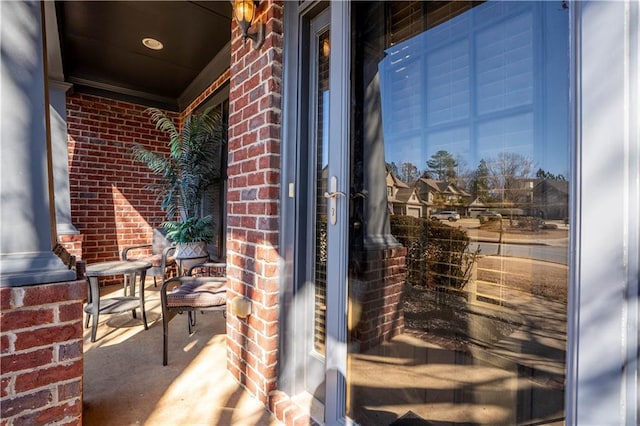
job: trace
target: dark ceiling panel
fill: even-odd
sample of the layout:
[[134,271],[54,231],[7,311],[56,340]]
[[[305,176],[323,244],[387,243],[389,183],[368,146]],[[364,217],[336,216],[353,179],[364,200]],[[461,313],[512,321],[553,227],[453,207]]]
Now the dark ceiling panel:
[[[65,78],[76,85],[98,88],[124,94],[134,93],[139,97],[157,100],[162,98],[176,104],[179,97],[202,70],[229,41],[231,28],[231,4],[227,1],[65,1],[58,3],[57,9]],[[150,50],[141,44],[144,37],[154,37],[165,45],[161,51]]]

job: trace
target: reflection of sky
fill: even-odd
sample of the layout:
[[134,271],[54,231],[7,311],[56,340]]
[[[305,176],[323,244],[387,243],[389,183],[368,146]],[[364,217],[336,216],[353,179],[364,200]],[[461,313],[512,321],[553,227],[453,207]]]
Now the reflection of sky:
[[322,126],[322,154],[321,165],[323,169],[328,165],[328,147],[329,125],[329,120],[328,116],[329,110],[329,91],[327,90],[322,92],[321,96],[322,96],[323,109]]
[[568,175],[568,12],[555,2],[487,2],[432,29],[388,49],[386,58],[379,64],[386,162],[410,162],[423,171],[427,161],[436,151],[444,150],[464,158],[471,169],[475,169],[481,159],[493,159],[501,152],[516,153],[534,161],[534,171],[540,168],[556,174]]

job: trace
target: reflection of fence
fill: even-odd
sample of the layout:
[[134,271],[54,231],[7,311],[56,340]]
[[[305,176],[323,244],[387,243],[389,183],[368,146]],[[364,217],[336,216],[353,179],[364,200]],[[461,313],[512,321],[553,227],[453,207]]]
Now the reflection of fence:
[[478,265],[476,279],[472,280],[469,291],[471,298],[470,302],[474,304],[488,305],[492,307],[504,306],[508,302],[507,293],[509,289],[503,282],[503,272],[500,268],[496,269],[483,268]]
[[475,257],[475,253],[469,253],[468,249],[470,241],[466,231],[439,222],[441,221],[393,215],[391,219],[391,231],[398,241],[407,248],[407,280],[409,284],[436,287],[447,287],[461,290],[468,282]]

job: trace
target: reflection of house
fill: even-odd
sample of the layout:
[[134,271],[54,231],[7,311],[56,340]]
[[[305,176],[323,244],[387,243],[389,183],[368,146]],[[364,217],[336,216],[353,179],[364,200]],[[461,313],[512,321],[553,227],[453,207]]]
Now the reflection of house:
[[[425,203],[427,207],[427,210],[431,210],[438,198],[440,193],[440,189],[436,183],[436,181],[431,179],[420,178],[416,183],[417,190],[420,197]],[[425,213],[428,215],[428,212]]]
[[525,178],[517,177],[502,176],[499,180],[494,183],[491,188],[485,189],[481,195],[493,204],[501,204],[506,208],[512,207],[516,205],[522,207],[531,203],[532,195],[532,190],[538,179],[526,177]]
[[487,210],[487,205],[480,200],[480,199],[476,197],[469,203],[466,207],[465,215],[470,217],[475,218],[482,212]]
[[471,194],[451,183],[431,179],[421,178],[413,185],[409,185],[401,180],[387,168],[386,182],[387,188],[387,197],[390,213],[398,215],[406,215],[416,217],[428,217],[433,210],[440,210],[444,208],[455,209],[463,213],[460,208],[467,205],[471,198]]
[[533,188],[533,192],[532,196],[534,205],[544,218],[549,219],[563,219],[568,217],[568,208],[569,202],[568,181],[552,180],[545,179],[538,182]]
[[416,187],[410,187],[408,188],[398,188],[395,197],[395,201],[393,204],[393,214],[404,215],[415,217],[423,217],[423,203],[417,194]]
[[416,191],[415,186],[410,186],[397,177],[387,168],[386,180],[387,192],[387,199],[390,212],[397,215],[406,215],[416,217],[421,217],[423,214],[423,205]]
[[386,178],[387,194],[387,198],[389,203],[395,202],[397,198],[397,193],[399,189],[405,189],[409,188],[409,185],[402,181],[396,176],[387,168]]
[[425,215],[430,214],[431,210],[435,208],[456,208],[464,206],[471,200],[471,194],[452,183],[444,181],[437,181],[432,179],[420,178],[415,185],[420,199],[424,201],[427,207]]

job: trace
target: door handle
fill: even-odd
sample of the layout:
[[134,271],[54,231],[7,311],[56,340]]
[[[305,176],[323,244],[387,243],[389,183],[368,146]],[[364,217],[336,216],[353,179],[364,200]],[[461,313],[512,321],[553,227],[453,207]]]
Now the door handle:
[[354,199],[358,198],[367,199],[368,197],[368,191],[365,189],[364,189],[360,192],[352,192],[351,194],[351,198]]
[[345,192],[337,191],[330,192],[332,193],[326,192],[324,194],[324,198],[329,199],[335,199],[338,195],[347,197],[346,196]]
[[336,200],[338,195],[346,197],[345,193],[337,190],[337,176],[331,176],[329,183],[329,188],[330,192],[325,192],[323,197],[329,200],[328,204],[330,224],[335,225],[337,222],[337,204]]

